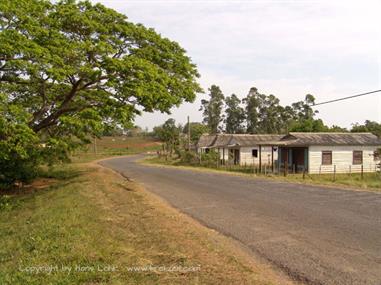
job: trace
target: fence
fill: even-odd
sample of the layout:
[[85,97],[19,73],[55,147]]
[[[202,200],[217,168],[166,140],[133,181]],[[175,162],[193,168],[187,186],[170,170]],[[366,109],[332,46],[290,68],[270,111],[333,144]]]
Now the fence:
[[284,165],[284,163],[279,163],[275,160],[273,164],[265,164],[261,165],[255,164],[235,164],[233,160],[224,161],[218,158],[214,163],[209,161],[207,164],[200,161],[200,165],[213,168],[229,171],[246,173],[250,173],[258,175],[296,175],[294,174],[302,175],[303,179],[307,176],[315,175],[332,175],[332,179],[335,180],[337,174],[360,175],[362,179],[365,173],[375,173],[375,175],[380,175],[380,164],[367,165],[363,164],[359,165],[349,165],[345,166],[341,165],[321,165],[313,171],[309,171],[305,166],[296,164]]

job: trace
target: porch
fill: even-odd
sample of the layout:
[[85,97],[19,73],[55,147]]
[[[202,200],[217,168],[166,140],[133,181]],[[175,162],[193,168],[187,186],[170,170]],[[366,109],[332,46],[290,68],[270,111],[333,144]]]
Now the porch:
[[308,147],[288,147],[280,146],[279,149],[278,158],[279,164],[278,168],[283,172],[288,173],[299,173],[308,172]]

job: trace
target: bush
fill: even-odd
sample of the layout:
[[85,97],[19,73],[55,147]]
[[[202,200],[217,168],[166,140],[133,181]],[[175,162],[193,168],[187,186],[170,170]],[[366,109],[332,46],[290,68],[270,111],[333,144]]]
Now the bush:
[[0,133],[0,188],[7,188],[13,185],[16,181],[27,182],[36,176],[36,167],[39,163],[41,157],[40,153],[39,138],[28,126],[26,122],[27,116],[18,110],[9,106],[7,112],[4,112],[5,107],[0,105]]
[[218,163],[220,158],[220,154],[218,152],[212,151],[207,152],[209,153],[202,153],[201,158],[201,165],[207,167],[217,167],[217,163]]
[[31,115],[26,112],[19,106],[8,103],[6,97],[0,93],[0,189],[4,189],[11,188],[17,182],[29,182],[38,175],[38,166],[42,163],[53,163],[59,161],[65,160],[71,145],[69,140],[55,140],[51,138],[43,141],[41,137],[32,130],[28,124]]
[[183,151],[179,151],[180,163],[185,164],[195,165],[199,163],[199,157],[197,153],[189,151],[187,151],[181,150]]

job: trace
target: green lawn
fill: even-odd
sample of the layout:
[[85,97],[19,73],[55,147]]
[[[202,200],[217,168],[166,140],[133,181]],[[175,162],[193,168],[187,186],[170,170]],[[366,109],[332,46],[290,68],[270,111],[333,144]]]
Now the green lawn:
[[[237,247],[231,245],[230,240],[200,225],[141,190],[139,185],[125,180],[115,173],[94,164],[73,164],[60,166],[44,173],[43,180],[35,182],[33,186],[7,196],[0,196],[0,284],[243,284],[270,284],[270,280],[276,280],[271,270],[259,267]],[[176,266],[182,270],[166,271],[161,268],[174,268]]]

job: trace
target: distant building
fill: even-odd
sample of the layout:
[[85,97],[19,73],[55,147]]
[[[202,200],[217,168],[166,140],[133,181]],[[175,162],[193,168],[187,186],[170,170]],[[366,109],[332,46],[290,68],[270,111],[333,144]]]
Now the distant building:
[[292,133],[286,135],[252,134],[228,134],[206,135],[201,136],[197,145],[197,151],[201,153],[211,151],[216,151],[220,153],[221,164],[252,165],[260,167],[267,167],[280,170],[286,168],[288,172],[329,173],[336,171],[338,173],[363,172],[375,172],[380,161],[377,151],[381,146],[381,140],[371,133]]

